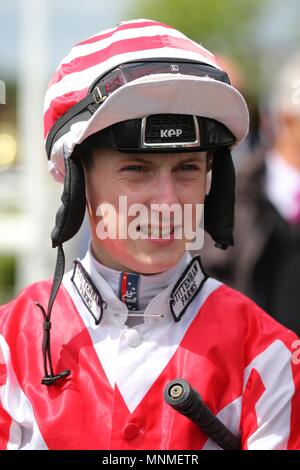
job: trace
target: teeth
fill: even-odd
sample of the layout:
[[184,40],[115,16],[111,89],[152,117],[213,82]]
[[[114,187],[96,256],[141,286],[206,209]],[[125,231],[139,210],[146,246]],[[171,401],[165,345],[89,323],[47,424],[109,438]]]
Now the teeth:
[[172,232],[173,234],[173,227],[172,229],[168,228],[161,228],[163,229],[156,228],[154,227],[150,228],[146,226],[141,226],[140,229],[140,231],[146,235],[157,237],[160,237],[170,235]]
[[161,230],[156,228],[152,228],[150,233],[152,234],[150,235],[157,236],[165,236],[170,235],[171,232],[170,229],[161,229]]

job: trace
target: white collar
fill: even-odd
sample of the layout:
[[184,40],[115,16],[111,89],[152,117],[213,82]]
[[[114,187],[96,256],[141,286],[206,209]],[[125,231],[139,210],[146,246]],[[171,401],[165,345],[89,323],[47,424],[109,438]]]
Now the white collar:
[[[177,279],[179,274],[184,271],[185,267],[190,263],[191,257],[189,253],[185,251],[185,253],[174,267],[158,274],[148,275],[139,274],[138,279],[137,294],[139,309],[144,311],[152,299],[169,286]],[[112,289],[116,296],[121,300],[120,291],[120,283],[123,272],[121,271],[112,269],[97,261],[92,251],[90,243],[89,250],[90,262],[98,273],[102,276]]]
[[[121,301],[107,282],[97,270],[93,259],[89,251],[88,251],[83,259],[75,261],[75,270],[67,275],[72,282],[73,286],[85,307],[89,312],[91,320],[91,324],[106,322],[118,325],[123,325],[127,322],[128,310],[125,304]],[[149,303],[144,312],[144,323],[150,325],[158,322],[173,321],[178,321],[203,284],[206,278],[201,267],[199,257],[192,258],[187,251],[177,265],[169,285],[156,295]],[[198,266],[196,277],[191,272],[196,264]]]

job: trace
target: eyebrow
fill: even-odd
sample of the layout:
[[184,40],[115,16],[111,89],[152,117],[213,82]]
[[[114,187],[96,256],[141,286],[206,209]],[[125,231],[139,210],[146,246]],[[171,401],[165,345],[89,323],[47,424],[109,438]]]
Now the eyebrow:
[[[151,159],[151,160],[146,159],[142,157],[137,157],[133,155],[132,157],[127,157],[129,156],[124,157],[124,159],[121,163],[123,164],[129,162],[134,162],[148,164],[154,164],[155,166],[155,161]],[[181,159],[178,161],[173,163],[179,164],[190,163],[200,163],[204,161],[204,160],[198,157],[192,156],[190,157],[186,157],[181,160]]]

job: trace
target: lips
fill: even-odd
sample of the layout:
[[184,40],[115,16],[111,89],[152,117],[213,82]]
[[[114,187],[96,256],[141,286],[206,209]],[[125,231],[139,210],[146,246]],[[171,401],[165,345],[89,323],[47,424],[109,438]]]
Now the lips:
[[173,235],[175,228],[174,226],[172,227],[167,226],[167,227],[139,226],[139,232],[140,230],[143,234],[148,236],[157,238],[166,237]]

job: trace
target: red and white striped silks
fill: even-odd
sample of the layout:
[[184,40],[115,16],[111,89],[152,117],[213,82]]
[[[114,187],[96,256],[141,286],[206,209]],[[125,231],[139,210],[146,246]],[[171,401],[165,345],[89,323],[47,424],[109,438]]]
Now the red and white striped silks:
[[134,328],[136,336],[133,342],[130,331],[124,324],[123,312],[112,291],[102,278],[93,279],[102,296],[109,304],[98,326],[71,281],[71,274],[66,274],[53,309],[52,318],[52,356],[55,371],[71,368],[71,376],[65,381],[48,388],[41,384],[43,369],[41,348],[43,335],[42,315],[33,302],[48,303],[51,282],[37,283],[25,289],[15,301],[0,309],[0,449],[217,449],[216,445],[211,441],[190,421],[170,408],[163,400],[163,391],[167,382],[178,377],[188,380],[199,392],[205,402],[233,433],[240,435],[243,449],[300,449],[299,415],[300,411],[300,344],[295,334],[281,326],[243,295],[212,279],[208,280],[189,306],[180,321],[175,323],[169,309],[169,288],[159,294],[147,307],[147,313],[159,312],[164,314],[164,318],[156,318]]

